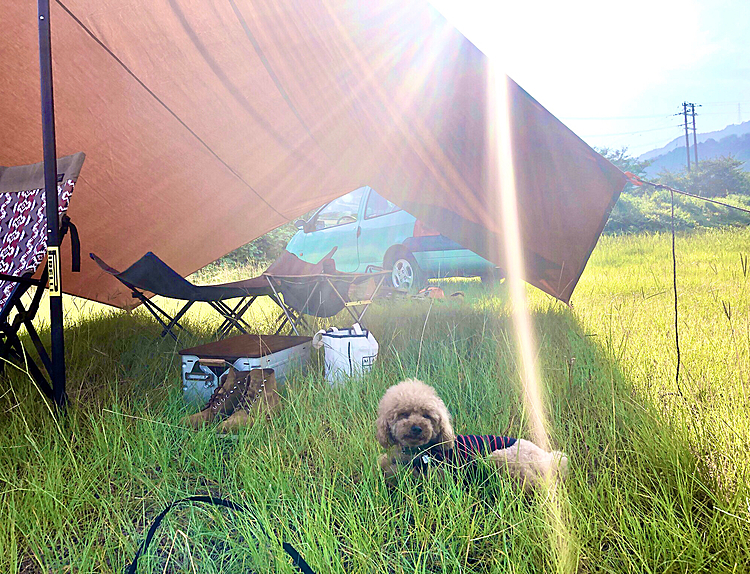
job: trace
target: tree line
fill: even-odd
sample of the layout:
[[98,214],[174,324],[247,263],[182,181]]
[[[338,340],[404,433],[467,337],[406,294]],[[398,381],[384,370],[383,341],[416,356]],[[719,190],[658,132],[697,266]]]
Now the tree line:
[[[639,161],[628,154],[626,149],[597,148],[598,152],[623,171],[628,171],[646,180],[665,185],[706,198],[721,198],[724,202],[750,209],[750,174],[742,170],[744,162],[730,155],[701,161],[689,171],[685,169],[675,172],[664,169],[654,178],[645,178],[645,171],[651,161]],[[604,229],[604,233],[614,234],[663,231],[671,227],[671,193],[666,190],[657,190],[649,186],[636,187],[628,182],[615,206]],[[742,212],[707,202],[675,194],[675,225],[678,230],[684,231],[705,228],[729,226],[744,226],[750,224],[750,215]]]

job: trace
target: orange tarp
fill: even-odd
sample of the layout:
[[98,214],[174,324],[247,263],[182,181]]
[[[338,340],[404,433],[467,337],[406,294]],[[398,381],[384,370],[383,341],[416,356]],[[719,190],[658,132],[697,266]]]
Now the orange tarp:
[[[124,268],[151,250],[184,276],[273,228],[361,185],[369,185],[440,232],[503,266],[502,231],[495,207],[498,193],[487,174],[489,136],[488,59],[425,1],[233,0],[211,3],[199,0],[51,0],[51,22],[58,156],[84,151],[87,158],[68,212],[79,228],[84,252],[93,251],[117,268]],[[626,178],[585,144],[513,82],[508,79],[521,232],[528,282],[567,302]],[[0,38],[0,166],[39,162],[42,155],[36,11],[34,3],[0,0],[5,33]],[[80,274],[64,274],[65,292],[120,306],[131,303],[130,293],[85,257]]]

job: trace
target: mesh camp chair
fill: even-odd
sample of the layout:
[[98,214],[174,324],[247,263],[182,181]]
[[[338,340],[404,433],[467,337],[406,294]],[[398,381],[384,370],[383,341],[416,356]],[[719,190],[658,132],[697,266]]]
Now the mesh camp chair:
[[[358,274],[337,272],[332,258],[336,247],[317,263],[305,262],[286,250],[262,275],[249,279],[217,285],[197,286],[186,280],[153,253],[149,252],[121,273],[91,252],[90,256],[103,271],[113,276],[130,290],[133,297],[142,303],[163,327],[161,337],[169,335],[177,339],[176,329],[185,329],[180,320],[195,302],[206,302],[225,319],[217,331],[218,338],[223,338],[234,328],[245,334],[252,330],[243,316],[258,297],[267,296],[282,309],[275,323],[275,335],[287,328],[299,335],[299,327],[306,324],[304,315],[331,317],[346,308],[356,321],[361,319],[365,312],[354,313],[354,309],[369,306],[371,299],[352,301],[348,296],[352,285],[361,285],[376,278],[380,280],[379,288],[387,274],[381,273]],[[186,302],[173,316],[149,298],[148,293]],[[229,299],[239,299],[233,306],[228,303]]]
[[291,253],[286,251],[262,274],[276,294],[282,293],[286,308],[290,308],[300,315],[309,315],[324,318],[334,316],[343,310],[347,311],[355,322],[361,323],[367,310],[379,292],[389,272],[377,270],[365,273],[350,273],[337,271],[333,259],[336,247],[317,264],[311,264],[301,260]]
[[[27,371],[39,387],[51,399],[53,391],[47,377],[51,377],[52,365],[48,354],[33,323],[48,281],[48,271],[45,264],[39,277],[34,277],[44,260],[47,247],[46,202],[44,187],[44,163],[24,166],[0,167],[0,371],[11,361]],[[58,212],[61,219],[60,236],[70,230],[73,256],[73,271],[79,271],[79,244],[77,232],[66,213],[72,193],[85,157],[82,152],[58,159]],[[47,375],[26,352],[19,336],[20,327],[25,329],[38,354]]]

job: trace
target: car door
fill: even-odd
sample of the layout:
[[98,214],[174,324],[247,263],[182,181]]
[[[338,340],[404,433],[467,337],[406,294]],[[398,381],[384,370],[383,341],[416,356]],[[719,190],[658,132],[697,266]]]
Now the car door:
[[319,210],[307,224],[312,231],[305,236],[304,259],[311,262],[317,262],[329,252],[334,247],[338,247],[333,257],[338,271],[355,272],[359,268],[358,236],[360,204],[367,188],[362,187],[347,194],[331,202]]

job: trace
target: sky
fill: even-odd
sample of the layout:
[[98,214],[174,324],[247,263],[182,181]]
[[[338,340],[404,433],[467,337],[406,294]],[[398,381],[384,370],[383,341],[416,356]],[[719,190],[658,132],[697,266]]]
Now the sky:
[[485,54],[496,59],[503,71],[592,147],[627,148],[632,157],[659,147],[684,134],[681,114],[683,101],[698,104],[696,122],[698,134],[716,130],[750,119],[750,0],[631,0],[622,3],[605,0],[512,1],[504,0],[431,0],[432,4]]

